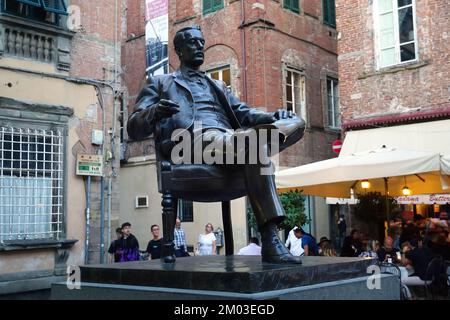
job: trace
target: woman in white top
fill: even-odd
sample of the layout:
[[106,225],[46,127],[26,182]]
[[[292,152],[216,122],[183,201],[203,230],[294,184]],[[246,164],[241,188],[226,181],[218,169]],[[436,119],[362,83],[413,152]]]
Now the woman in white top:
[[211,223],[207,223],[205,227],[205,234],[200,234],[199,236],[198,243],[199,255],[216,255],[216,238],[213,232],[213,226]]

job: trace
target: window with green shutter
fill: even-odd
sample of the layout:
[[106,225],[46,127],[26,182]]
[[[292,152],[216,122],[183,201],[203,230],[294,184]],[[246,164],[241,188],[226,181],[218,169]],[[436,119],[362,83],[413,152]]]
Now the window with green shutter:
[[336,26],[335,4],[335,0],[323,0],[323,16],[324,24],[326,24],[330,26],[335,28]]
[[299,0],[284,0],[283,8],[287,9],[296,13],[300,13],[300,11],[299,6],[300,8]]
[[22,17],[34,20],[41,22],[59,25],[61,20],[60,17],[62,15],[68,15],[65,0],[0,0],[1,5],[0,7],[0,11]]
[[54,12],[54,13],[67,15],[67,10],[64,0],[41,0],[43,8],[47,11],[50,12]]
[[206,14],[214,12],[223,8],[224,8],[224,0],[203,0],[203,14]]
[[41,7],[41,3],[40,0],[17,0],[17,2],[18,2],[31,5],[39,7]]

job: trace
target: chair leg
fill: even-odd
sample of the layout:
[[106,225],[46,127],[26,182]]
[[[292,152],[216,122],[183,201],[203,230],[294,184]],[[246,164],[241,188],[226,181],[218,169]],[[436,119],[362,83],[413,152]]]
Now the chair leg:
[[227,256],[229,255],[233,255],[234,253],[234,245],[232,228],[231,217],[231,206],[230,201],[223,201],[222,204],[222,217],[224,230],[225,244],[225,251]]
[[162,246],[162,259],[167,263],[174,263],[176,259],[175,260],[174,239],[174,230],[177,211],[177,206],[178,200],[172,196],[169,192],[165,192],[162,196],[162,208],[163,236],[164,240]]

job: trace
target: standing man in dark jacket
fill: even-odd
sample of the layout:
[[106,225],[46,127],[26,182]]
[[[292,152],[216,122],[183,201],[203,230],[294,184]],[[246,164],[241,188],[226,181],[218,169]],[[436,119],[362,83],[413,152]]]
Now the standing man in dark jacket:
[[140,256],[139,253],[139,245],[138,241],[135,236],[131,232],[131,225],[128,221],[122,224],[122,232],[123,236],[120,242],[121,252],[120,258],[120,262],[133,261],[138,261]]
[[110,263],[112,259],[114,263],[115,262],[120,262],[122,248],[121,250],[121,240],[123,236],[122,233],[122,227],[121,229],[120,227],[116,229],[116,235],[117,239],[112,242],[111,242],[108,252],[111,255],[110,258],[111,256]]
[[346,236],[346,230],[347,226],[346,224],[345,217],[342,213],[339,218],[337,223],[338,229],[338,245],[337,247],[341,248],[343,245],[344,240]]

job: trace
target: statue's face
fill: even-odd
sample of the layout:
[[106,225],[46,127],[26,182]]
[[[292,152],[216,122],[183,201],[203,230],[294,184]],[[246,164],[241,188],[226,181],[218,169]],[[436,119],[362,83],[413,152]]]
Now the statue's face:
[[179,54],[181,63],[189,67],[193,68],[197,68],[204,63],[204,47],[205,41],[202,34],[200,30],[195,29],[192,29],[185,31],[184,36],[185,36],[184,43],[180,49]]

